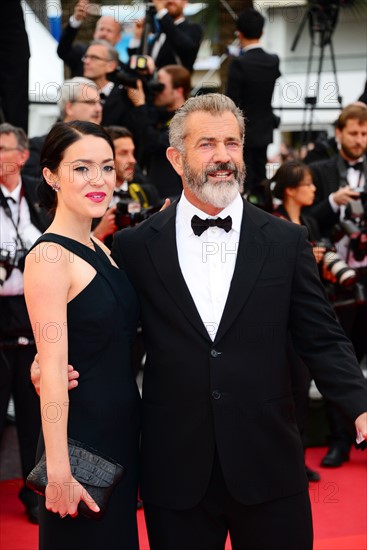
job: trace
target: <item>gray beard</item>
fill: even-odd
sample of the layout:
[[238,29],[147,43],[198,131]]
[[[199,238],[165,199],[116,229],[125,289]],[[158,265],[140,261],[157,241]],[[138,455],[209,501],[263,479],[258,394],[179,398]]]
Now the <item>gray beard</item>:
[[[243,192],[243,183],[245,176],[245,165],[241,169],[232,163],[223,163],[206,167],[205,171],[198,173],[193,172],[189,166],[186,158],[184,158],[184,176],[186,185],[201,202],[212,205],[217,208],[225,208],[235,199],[238,194]],[[213,184],[208,181],[208,173],[216,170],[229,170],[234,171],[234,177],[231,181],[225,180]]]

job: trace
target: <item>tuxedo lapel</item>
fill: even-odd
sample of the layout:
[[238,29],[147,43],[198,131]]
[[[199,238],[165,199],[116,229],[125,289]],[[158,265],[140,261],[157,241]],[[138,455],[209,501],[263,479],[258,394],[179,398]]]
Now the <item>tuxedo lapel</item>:
[[243,308],[255,285],[265,260],[268,254],[270,243],[264,236],[260,228],[267,223],[267,219],[259,209],[250,205],[244,201],[244,209],[238,250],[236,264],[228,296],[216,337],[214,343],[217,343],[231,327],[242,308]]
[[202,321],[182,274],[179,264],[176,239],[176,203],[164,212],[162,212],[156,217],[155,222],[152,226],[154,233],[152,237],[146,243],[146,247],[157,272],[166,289],[172,298],[191,324],[200,332],[205,339],[210,340],[208,333]]

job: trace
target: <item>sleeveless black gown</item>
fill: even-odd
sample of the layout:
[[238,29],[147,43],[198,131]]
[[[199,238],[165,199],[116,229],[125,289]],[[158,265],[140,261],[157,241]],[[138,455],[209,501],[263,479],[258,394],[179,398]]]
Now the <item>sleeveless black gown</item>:
[[[125,273],[112,265],[101,248],[95,245],[95,251],[72,239],[46,232],[34,245],[43,242],[58,243],[70,252],[70,262],[74,253],[94,267],[96,274],[92,280],[67,306],[67,319],[69,362],[80,374],[78,387],[69,392],[68,436],[82,442],[119,462],[125,469],[124,476],[113,492],[105,516],[99,520],[88,519],[80,514],[74,519],[68,516],[62,520],[59,515],[46,511],[44,498],[40,496],[40,550],[100,550],[104,548],[111,550],[138,550],[136,511],[138,476],[138,455],[140,424],[140,397],[131,365],[131,346],[136,335],[139,307],[135,292]],[[43,453],[44,445],[41,435],[39,453]]]

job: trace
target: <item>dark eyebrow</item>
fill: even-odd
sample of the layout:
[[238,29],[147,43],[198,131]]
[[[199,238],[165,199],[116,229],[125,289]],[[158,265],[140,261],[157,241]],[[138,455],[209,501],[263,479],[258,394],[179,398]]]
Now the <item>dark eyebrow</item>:
[[[97,162],[89,159],[76,159],[71,162],[73,163],[81,162],[83,163],[90,164],[94,164]],[[102,161],[102,165],[103,164],[114,161],[113,157]]]

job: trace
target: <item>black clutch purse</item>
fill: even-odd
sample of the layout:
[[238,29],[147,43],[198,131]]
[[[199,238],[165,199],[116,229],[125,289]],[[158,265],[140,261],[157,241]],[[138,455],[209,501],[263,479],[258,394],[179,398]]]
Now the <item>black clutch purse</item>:
[[[90,510],[84,501],[80,501],[78,511],[89,518],[98,519],[102,517],[106,510],[110,496],[114,488],[120,481],[124,473],[124,468],[114,460],[99,453],[95,450],[75,440],[68,438],[68,446],[71,471],[73,476],[88,492],[100,508],[100,512],[97,513]],[[26,482],[27,486],[38,494],[45,495],[45,492],[47,484],[46,457],[44,452],[40,460],[33,470],[29,474]]]

